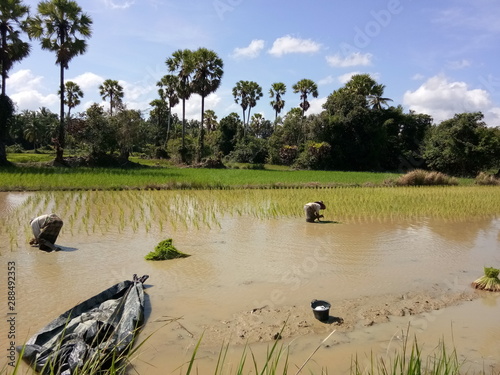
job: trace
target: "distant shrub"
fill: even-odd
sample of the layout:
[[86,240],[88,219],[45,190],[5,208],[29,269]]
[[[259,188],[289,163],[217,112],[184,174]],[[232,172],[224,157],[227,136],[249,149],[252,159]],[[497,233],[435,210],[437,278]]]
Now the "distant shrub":
[[17,144],[14,144],[6,147],[6,152],[9,153],[22,153],[25,151],[23,147],[21,145]]
[[162,241],[156,246],[154,250],[145,256],[145,260],[167,260],[171,259],[189,257],[190,255],[181,252],[174,247],[172,243],[172,239],[167,239]]
[[256,170],[263,170],[265,169],[265,165],[261,163],[257,163],[255,164],[246,164],[241,166],[241,169]]
[[454,178],[440,172],[431,171],[427,171],[420,169],[415,170],[411,171],[400,177],[394,183],[399,186],[417,186],[440,185],[458,185],[458,181]]
[[478,185],[500,185],[500,179],[495,177],[495,176],[484,172],[480,172],[476,177],[474,182]]

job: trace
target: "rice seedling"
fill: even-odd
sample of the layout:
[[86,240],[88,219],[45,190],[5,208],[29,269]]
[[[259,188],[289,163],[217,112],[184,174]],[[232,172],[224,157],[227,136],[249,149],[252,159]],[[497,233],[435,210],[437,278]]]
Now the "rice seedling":
[[408,334],[409,328],[405,334],[403,334],[404,339],[400,348],[391,353],[375,358],[372,353],[368,365],[362,366],[361,362],[357,355],[351,360],[351,375],[461,375],[464,362],[462,362],[458,359],[458,354],[454,348],[449,354],[443,339],[435,349],[435,350],[423,359],[422,350],[418,344],[416,337],[410,347],[408,340]]
[[500,292],[500,280],[498,277],[500,270],[492,267],[484,267],[484,275],[471,283],[474,288],[487,291]]
[[10,243],[13,250],[17,247],[16,243],[25,243],[30,234],[28,222],[35,215],[51,212],[57,201],[60,208],[58,214],[65,222],[61,234],[95,233],[100,231],[103,235],[111,231],[125,232],[129,227],[136,233],[161,233],[170,229],[174,231],[180,227],[191,229],[221,227],[221,220],[225,217],[249,216],[261,220],[288,218],[301,218],[303,214],[302,204],[312,199],[321,199],[326,203],[325,220],[346,222],[419,220],[423,218],[434,218],[457,221],[499,216],[500,212],[500,190],[494,186],[431,187],[380,187],[360,188],[348,187],[325,189],[269,189],[158,191],[105,191],[33,193],[5,217],[0,218],[0,230],[5,238],[6,247]]
[[167,260],[172,259],[189,257],[190,255],[182,252],[177,249],[173,245],[173,241],[170,237],[169,239],[164,240],[157,244],[154,250],[146,255],[145,258],[147,260]]

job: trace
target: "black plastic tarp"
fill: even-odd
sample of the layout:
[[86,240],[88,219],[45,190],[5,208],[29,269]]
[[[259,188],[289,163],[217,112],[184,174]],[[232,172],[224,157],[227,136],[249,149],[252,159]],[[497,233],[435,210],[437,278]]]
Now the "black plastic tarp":
[[131,347],[137,332],[144,320],[144,293],[143,284],[149,276],[145,275],[139,278],[135,274],[132,281],[128,280],[119,283],[90,298],[67,311],[51,322],[28,340],[25,345],[17,348],[18,353],[22,353],[23,359],[31,365],[37,372],[65,375],[73,374],[76,369],[82,369],[91,362],[104,367],[110,364]]

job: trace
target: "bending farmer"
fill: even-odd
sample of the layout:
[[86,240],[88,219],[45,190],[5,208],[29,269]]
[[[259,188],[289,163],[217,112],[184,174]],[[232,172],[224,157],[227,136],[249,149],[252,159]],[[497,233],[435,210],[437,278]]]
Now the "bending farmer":
[[55,246],[55,243],[58,237],[60,231],[63,225],[63,221],[55,214],[51,214],[49,215],[43,215],[32,219],[30,223],[34,237],[34,238],[30,240],[30,245],[38,245],[40,250],[49,251],[57,251],[61,248]]
[[324,217],[325,216],[319,214],[321,209],[323,210],[327,208],[326,207],[323,202],[324,201],[315,201],[317,202],[312,202],[308,203],[304,206],[304,210],[306,215],[306,221],[309,222],[315,222],[315,220],[319,220],[319,219]]

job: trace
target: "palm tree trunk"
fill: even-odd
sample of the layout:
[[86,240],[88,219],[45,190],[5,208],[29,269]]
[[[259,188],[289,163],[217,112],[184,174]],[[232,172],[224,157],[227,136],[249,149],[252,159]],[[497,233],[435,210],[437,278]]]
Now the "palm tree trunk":
[[185,100],[184,98],[182,99],[183,107],[182,112],[183,110],[182,119],[182,141],[181,154],[181,158],[182,162],[185,162],[185,130],[186,126],[185,121]]
[[64,164],[63,154],[64,148],[65,139],[64,128],[64,73],[64,67],[63,63],[60,63],[60,120],[58,130],[58,136],[56,146],[56,155],[55,162]]
[[202,96],[202,99],[201,112],[202,110],[201,117],[200,131],[199,138],[199,143],[198,147],[199,147],[198,151],[197,160],[198,163],[201,162],[202,155],[204,146],[204,125],[203,127],[204,119],[204,96]]
[[[5,88],[7,73],[6,64],[7,66],[7,61],[6,52],[5,52],[3,53],[2,54],[2,62],[1,60],[2,66],[2,70],[1,75],[2,73],[2,80],[1,84],[2,88],[1,93],[4,97],[6,92]],[[7,44],[7,40],[6,36],[7,32],[6,28],[2,27],[1,32],[2,46],[5,50]]]
[[171,106],[169,106],[169,110],[167,116],[168,116],[167,121],[167,131],[165,143],[165,150],[167,150],[167,145],[169,138],[170,134],[171,116]]

